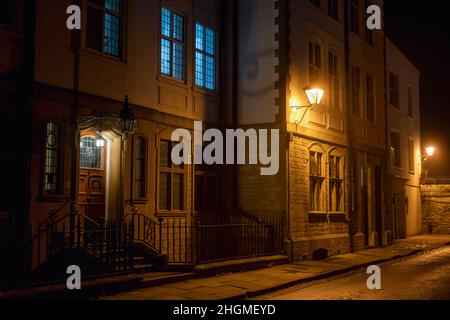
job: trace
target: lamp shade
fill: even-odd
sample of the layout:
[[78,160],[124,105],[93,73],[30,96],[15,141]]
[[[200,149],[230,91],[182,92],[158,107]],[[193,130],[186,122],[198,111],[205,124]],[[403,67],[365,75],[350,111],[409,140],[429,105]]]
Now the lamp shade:
[[426,153],[428,157],[432,157],[435,154],[436,148],[432,146],[428,147],[424,150],[426,150]]
[[120,128],[123,133],[130,134],[134,132],[136,125],[136,121],[135,117],[132,112],[130,106],[129,108],[128,96],[126,96],[124,106],[120,113],[119,118],[119,124]]
[[324,92],[322,89],[318,88],[307,88],[306,87],[305,92],[311,105],[319,105],[321,102],[324,96]]

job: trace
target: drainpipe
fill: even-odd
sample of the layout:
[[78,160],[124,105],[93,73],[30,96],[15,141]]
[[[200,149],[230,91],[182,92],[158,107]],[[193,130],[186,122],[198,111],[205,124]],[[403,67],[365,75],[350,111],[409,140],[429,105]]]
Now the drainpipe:
[[350,61],[349,18],[349,0],[344,0],[344,34],[345,56],[345,89],[344,102],[347,107],[346,117],[347,123],[348,156],[348,160],[347,173],[350,184],[348,201],[349,221],[349,225],[350,247],[354,252],[352,234],[353,233],[352,228],[353,202],[355,183],[356,172],[357,171],[353,170],[353,178],[351,181],[352,173],[352,167],[355,165],[354,160],[354,154],[352,136],[351,129],[352,113],[352,109],[350,105],[350,94],[351,90],[350,85]]
[[[75,218],[77,214],[78,181],[78,167],[79,163],[78,159],[80,142],[78,122],[79,100],[79,85],[80,67],[79,69],[80,60],[81,30],[72,30],[72,50],[74,55],[73,66],[73,109],[71,117],[71,127],[72,135],[71,140],[73,144],[71,147],[71,168],[70,191],[70,242],[73,246],[75,239]],[[81,7],[81,1],[77,0],[75,4]]]

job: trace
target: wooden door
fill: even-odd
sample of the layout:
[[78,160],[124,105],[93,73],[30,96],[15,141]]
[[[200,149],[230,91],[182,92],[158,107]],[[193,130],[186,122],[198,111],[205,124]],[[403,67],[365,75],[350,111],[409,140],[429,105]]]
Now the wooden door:
[[106,180],[105,173],[106,168],[105,161],[106,155],[105,150],[105,146],[96,142],[100,137],[90,136],[85,136],[81,138],[80,158],[79,189],[79,196],[78,203],[80,213],[99,223],[101,223],[105,216],[105,211],[106,189],[105,184]]

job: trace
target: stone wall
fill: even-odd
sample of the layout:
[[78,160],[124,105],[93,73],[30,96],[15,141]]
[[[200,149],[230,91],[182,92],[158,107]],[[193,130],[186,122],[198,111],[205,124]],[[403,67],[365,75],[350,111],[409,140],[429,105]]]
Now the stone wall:
[[422,231],[426,233],[443,234],[450,234],[450,184],[445,185],[422,185],[422,213],[423,217],[422,222]]

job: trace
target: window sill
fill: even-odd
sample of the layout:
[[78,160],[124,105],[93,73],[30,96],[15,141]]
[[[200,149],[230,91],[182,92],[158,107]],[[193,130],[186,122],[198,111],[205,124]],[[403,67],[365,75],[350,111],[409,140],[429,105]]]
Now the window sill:
[[310,212],[308,215],[308,222],[311,223],[328,223],[328,217],[327,213],[319,212]]
[[204,88],[196,86],[194,86],[192,90],[195,93],[207,96],[212,98],[216,98],[218,95],[218,94],[217,90],[211,90]]
[[189,213],[186,211],[160,211],[155,214],[156,217],[167,218],[173,218],[184,217],[188,215]]
[[157,81],[167,84],[176,86],[184,89],[188,89],[188,86],[185,81],[181,80],[178,80],[169,76],[158,74],[157,77]]
[[81,55],[95,59],[99,60],[106,63],[110,63],[122,68],[128,68],[128,64],[124,62],[121,58],[119,58],[105,54],[99,51],[98,51],[85,47],[80,49],[80,51]]

